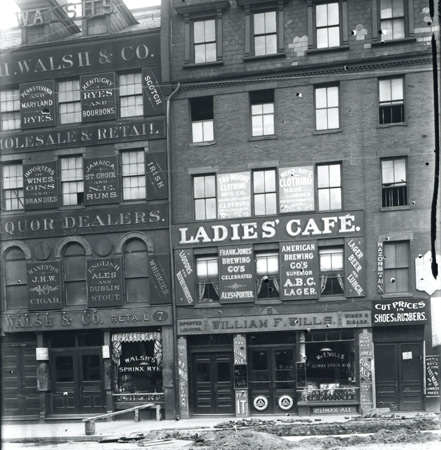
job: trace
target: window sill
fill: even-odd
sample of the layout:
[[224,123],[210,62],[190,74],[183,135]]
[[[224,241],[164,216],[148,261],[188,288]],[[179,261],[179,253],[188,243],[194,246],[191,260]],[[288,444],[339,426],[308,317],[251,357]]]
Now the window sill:
[[340,133],[343,131],[342,128],[339,128],[337,129],[320,130],[316,130],[311,134],[315,135],[332,134]]
[[322,401],[298,401],[297,404],[299,406],[325,406],[323,405],[330,406],[338,406],[343,404],[346,405],[359,405],[359,401],[349,400],[344,400],[330,401],[324,400]]
[[405,122],[398,122],[396,123],[382,124],[378,124],[377,127],[379,129],[383,128],[398,127],[403,126],[407,126],[407,123]]
[[282,304],[282,303],[281,299],[269,298],[267,299],[256,299],[255,304],[256,305],[267,305]]
[[405,205],[403,206],[383,207],[380,208],[380,212],[391,212],[405,210],[409,210],[411,209],[409,205]]
[[219,308],[223,305],[220,304],[220,302],[212,301],[214,302],[198,302],[194,304],[194,308]]
[[[129,199],[125,200],[121,200],[120,205],[121,206],[127,205],[144,204],[147,202],[147,199],[138,199],[132,200]],[[97,206],[95,205],[90,205],[93,206]]]
[[201,142],[195,143],[189,143],[189,146],[192,147],[200,147],[211,146],[216,144],[216,143],[215,139],[214,141]]
[[381,298],[384,299],[403,298],[401,297],[408,298],[412,298],[413,296],[413,294],[408,292],[405,292],[401,293],[388,293],[381,295]]
[[255,56],[256,55],[244,56],[244,59],[243,57],[244,62],[253,61],[257,61],[276,58],[286,57],[286,56],[285,52],[277,53],[276,53],[274,54]]
[[392,40],[381,41],[372,43],[372,47],[379,47],[383,46],[396,45],[412,43],[416,43],[417,41],[415,37],[408,37],[408,38]]
[[306,53],[309,54],[319,54],[331,52],[335,51],[339,52],[340,51],[345,51],[349,50],[349,45],[344,45],[337,47],[317,48],[312,49],[308,49]]
[[219,66],[224,64],[224,60],[222,59],[223,60],[211,61],[213,62],[199,63],[185,63],[183,66],[184,69],[188,69],[199,68],[201,67],[206,68],[212,66]]
[[320,303],[322,301],[345,301],[347,300],[345,296],[343,295],[330,295],[328,296],[321,296],[319,299]]
[[277,135],[263,135],[261,136],[251,136],[249,139],[249,141],[255,141],[270,140],[274,140],[278,139]]

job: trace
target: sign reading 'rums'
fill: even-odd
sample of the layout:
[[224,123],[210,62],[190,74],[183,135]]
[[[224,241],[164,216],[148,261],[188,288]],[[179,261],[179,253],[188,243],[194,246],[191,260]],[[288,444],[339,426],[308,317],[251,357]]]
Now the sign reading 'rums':
[[122,271],[120,258],[109,258],[107,259],[96,259],[87,261],[87,281],[88,303],[88,307],[110,307],[123,305],[122,284]]
[[389,300],[375,301],[372,306],[373,310],[373,326],[383,326],[404,325],[425,324],[429,319],[429,302],[425,299],[415,299],[401,300],[398,299],[394,300]]
[[49,162],[47,163],[42,163],[28,164],[23,166],[24,205],[26,210],[33,210],[51,208],[56,208],[58,205],[58,192],[56,178],[56,162]]
[[57,261],[52,262],[36,263],[27,263],[27,280],[29,296],[29,310],[32,311],[62,309],[61,278],[61,262]]
[[55,105],[54,84],[53,80],[37,82],[20,85],[20,101],[21,129],[55,126]]
[[81,89],[82,121],[84,123],[106,120],[111,120],[116,118],[116,100],[115,77],[115,73],[103,73],[105,74],[81,76]]
[[84,187],[85,205],[99,204],[118,203],[119,201],[118,177],[117,168],[117,156],[105,156],[105,157],[85,159],[84,172]]

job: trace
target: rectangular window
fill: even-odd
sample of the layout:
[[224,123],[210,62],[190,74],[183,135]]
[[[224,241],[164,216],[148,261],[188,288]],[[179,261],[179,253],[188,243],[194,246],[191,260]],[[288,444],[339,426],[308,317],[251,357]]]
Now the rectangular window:
[[213,102],[213,97],[203,97],[205,98],[191,99],[192,141],[194,143],[209,142],[214,140],[214,125]]
[[337,129],[340,127],[339,120],[339,86],[331,86],[327,87],[315,88],[315,99],[316,121],[316,130],[326,130]]
[[207,257],[197,257],[196,260],[197,284],[197,298],[199,303],[215,302],[219,301],[218,263],[218,259],[217,256],[209,256]]
[[317,179],[318,201],[318,209],[321,211],[334,210],[338,210],[342,209],[342,195],[341,172],[341,166],[340,162],[335,164],[319,165],[317,167]]
[[340,29],[339,6],[339,2],[333,3],[316,4],[316,32],[317,48],[327,48],[340,46]]
[[407,205],[407,189],[406,166],[406,162],[405,158],[399,158],[395,159],[381,160],[382,180],[382,207],[390,207],[403,206]]
[[277,15],[276,11],[268,11],[270,12],[256,13],[253,16],[254,44],[254,52],[255,56],[259,56],[275,54],[277,53]]
[[80,156],[75,156],[73,157],[65,157],[61,158],[61,175],[62,197],[62,203],[64,206],[81,205],[84,203],[84,194],[83,171],[83,158]]
[[405,121],[404,112],[404,97],[403,78],[395,78],[389,79],[379,80],[379,118],[380,124],[402,123]]
[[4,90],[0,91],[0,131],[6,131],[11,130],[20,129],[21,125],[20,118],[20,104],[19,89],[15,90]]
[[259,136],[274,135],[274,91],[272,90],[265,91],[251,92],[250,95],[251,110],[252,130],[252,136]]
[[217,57],[216,52],[216,23],[214,18],[209,20],[193,21],[193,31],[194,53],[194,63],[204,63],[216,61]]
[[320,273],[321,293],[322,296],[333,295],[344,295],[344,289],[343,254],[343,248],[323,248],[319,250]]
[[398,293],[409,292],[409,242],[384,242],[384,265],[385,293]]
[[119,76],[119,86],[120,108],[120,117],[143,116],[143,106],[142,83],[142,77],[140,72],[124,74]]
[[380,0],[380,10],[381,32],[381,40],[386,41],[405,38],[405,0]]
[[24,210],[24,201],[23,178],[23,168],[22,164],[9,164],[4,166],[2,172],[3,188],[3,207],[5,211]]
[[146,199],[146,189],[145,156],[143,150],[137,150],[135,151],[129,151],[121,153],[123,200],[137,200]]
[[58,95],[59,113],[59,118],[60,124],[81,123],[81,108],[80,85],[79,80],[70,80],[72,81],[60,82],[58,84],[59,91]]
[[278,252],[270,252],[266,253],[256,253],[256,261],[257,299],[280,298],[279,277],[279,256]]
[[216,205],[216,179],[215,175],[205,175],[203,176],[198,176],[194,177],[193,182],[194,183],[193,188],[195,220],[201,220],[216,219],[217,212]]
[[254,209],[254,213],[256,216],[276,214],[277,212],[277,203],[276,180],[276,170],[272,169],[268,170],[253,171],[253,187]]

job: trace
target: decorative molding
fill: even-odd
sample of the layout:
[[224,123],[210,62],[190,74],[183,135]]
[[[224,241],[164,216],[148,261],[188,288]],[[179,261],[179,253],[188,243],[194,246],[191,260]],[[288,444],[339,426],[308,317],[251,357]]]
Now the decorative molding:
[[218,11],[223,11],[227,10],[230,6],[229,0],[216,0],[214,1],[206,1],[198,3],[192,4],[186,4],[180,5],[175,7],[176,12],[181,15],[188,15],[200,13],[214,13]]

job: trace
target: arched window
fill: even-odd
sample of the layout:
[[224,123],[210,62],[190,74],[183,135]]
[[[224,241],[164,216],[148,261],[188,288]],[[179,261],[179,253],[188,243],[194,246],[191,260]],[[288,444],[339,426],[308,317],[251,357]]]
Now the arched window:
[[20,309],[27,308],[28,304],[27,281],[27,272],[25,256],[22,250],[16,247],[13,247],[5,252],[4,259],[4,264],[6,304],[7,309]]
[[66,306],[84,305],[87,304],[86,279],[86,260],[84,247],[77,243],[71,243],[66,246],[63,253],[64,279],[64,284],[65,302]]
[[144,242],[139,239],[131,239],[126,244],[124,250],[125,287],[126,301],[128,303],[147,303],[149,298],[148,260],[147,248]]

